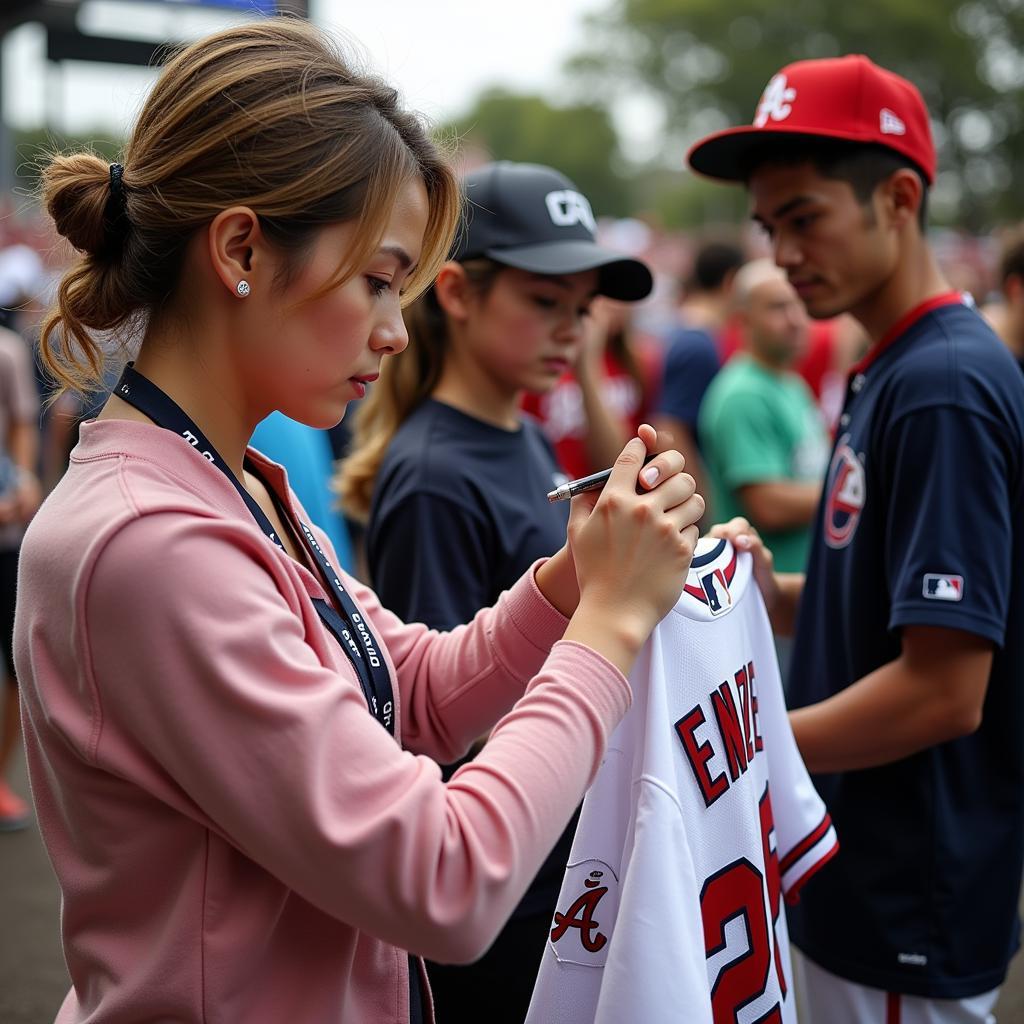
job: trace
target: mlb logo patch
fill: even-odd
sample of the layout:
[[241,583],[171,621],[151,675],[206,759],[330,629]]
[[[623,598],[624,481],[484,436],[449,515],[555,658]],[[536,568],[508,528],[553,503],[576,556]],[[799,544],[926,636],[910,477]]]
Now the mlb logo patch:
[[962,600],[963,595],[964,581],[963,577],[958,575],[934,574],[925,574],[923,580],[923,596],[927,599],[958,602]]
[[700,577],[701,586],[707,599],[707,603],[713,616],[717,616],[729,610],[732,603],[732,598],[725,575],[721,569],[717,569],[713,572]]

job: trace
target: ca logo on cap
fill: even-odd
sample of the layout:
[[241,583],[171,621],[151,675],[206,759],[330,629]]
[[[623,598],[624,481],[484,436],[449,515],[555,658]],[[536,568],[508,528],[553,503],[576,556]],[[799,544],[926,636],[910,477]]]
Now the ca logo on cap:
[[796,99],[797,89],[787,86],[787,79],[784,73],[778,73],[771,79],[766,87],[759,103],[753,123],[756,128],[764,127],[768,120],[781,121],[788,117],[792,111],[792,101]]
[[566,189],[551,192],[546,195],[545,200],[548,211],[552,221],[556,226],[569,227],[582,222],[592,233],[596,230],[596,224],[589,201],[581,194],[573,190]]

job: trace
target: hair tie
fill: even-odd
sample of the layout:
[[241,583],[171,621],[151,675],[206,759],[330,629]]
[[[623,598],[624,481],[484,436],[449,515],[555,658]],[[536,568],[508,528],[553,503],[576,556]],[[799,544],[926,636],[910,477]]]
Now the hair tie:
[[109,168],[111,197],[119,205],[124,205],[124,196],[123,177],[124,167],[119,163],[112,163]]
[[129,227],[127,215],[127,199],[123,179],[124,167],[119,163],[112,163],[109,168],[110,178],[110,192],[106,206],[105,213],[107,241],[104,247],[106,255],[111,256],[120,251]]

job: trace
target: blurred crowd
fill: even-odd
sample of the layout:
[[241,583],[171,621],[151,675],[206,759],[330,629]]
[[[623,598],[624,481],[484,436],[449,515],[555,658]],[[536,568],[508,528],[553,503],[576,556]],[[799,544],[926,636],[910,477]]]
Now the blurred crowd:
[[[756,226],[727,226],[691,232],[669,231],[633,218],[598,222],[600,243],[646,262],[654,273],[655,286],[648,300],[631,305],[600,297],[590,307],[583,347],[550,391],[526,394],[522,408],[540,422],[567,477],[578,477],[608,466],[640,422],[650,422],[670,434],[710,503],[705,524],[744,514],[769,538],[785,569],[801,570],[831,435],[840,412],[847,374],[866,349],[868,339],[848,315],[827,321],[810,320],[784,275],[771,272],[767,241]],[[43,496],[57,483],[77,438],[77,424],[96,413],[107,395],[55,397],[34,353],[39,325],[71,253],[34,208],[12,197],[0,203],[0,326],[18,337],[30,356],[40,413],[34,417],[36,468]],[[1024,226],[1005,226],[982,238],[946,229],[933,229],[930,240],[953,287],[970,296],[1017,358],[1024,361]],[[318,433],[275,414],[262,424],[253,444],[287,466],[308,510],[328,529],[346,569],[360,570],[361,525],[343,514],[332,483],[333,463],[348,452],[356,404],[336,430]],[[788,486],[778,483],[782,465],[797,467]],[[760,455],[751,463],[744,454],[748,441]],[[121,370],[115,353],[110,366],[111,383]],[[16,410],[2,410],[8,425]]]

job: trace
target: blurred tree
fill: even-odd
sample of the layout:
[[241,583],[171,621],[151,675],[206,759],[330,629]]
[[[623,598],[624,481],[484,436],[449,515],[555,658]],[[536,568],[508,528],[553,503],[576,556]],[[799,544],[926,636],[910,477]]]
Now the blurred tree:
[[623,215],[629,212],[628,184],[614,169],[620,161],[616,131],[606,108],[592,103],[555,107],[540,96],[520,94],[497,88],[482,92],[467,113],[442,129],[443,134],[455,132],[464,146],[476,146],[488,152],[494,159],[547,164],[567,175],[590,200],[596,215]]
[[850,4],[826,0],[797,0],[775,5],[749,0],[613,0],[604,11],[588,16],[586,47],[566,67],[575,86],[592,101],[611,103],[633,91],[657,100],[665,125],[662,161],[678,167],[686,147],[702,135],[728,125],[749,122],[764,85],[779,67],[793,60],[859,52],[911,79],[921,90],[932,114],[941,170],[932,205],[939,219],[977,230],[1024,213],[1024,194],[1012,187],[1024,164],[1024,0],[861,0]]
[[670,168],[652,168],[639,175],[633,182],[633,193],[636,198],[636,212],[671,230],[697,229],[707,225],[737,223],[746,219],[748,206],[745,194],[740,189],[724,188],[719,184],[690,174],[681,174],[678,167]]

